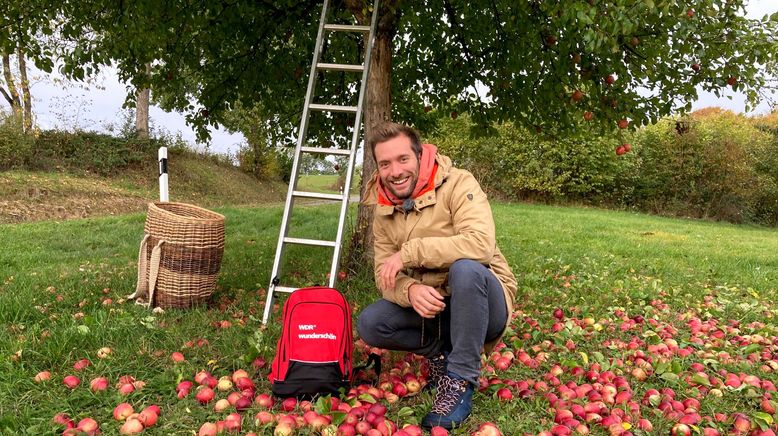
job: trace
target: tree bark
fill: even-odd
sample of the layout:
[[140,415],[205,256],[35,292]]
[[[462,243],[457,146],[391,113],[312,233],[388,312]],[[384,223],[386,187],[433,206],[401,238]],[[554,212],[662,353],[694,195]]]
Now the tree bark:
[[11,70],[10,59],[10,54],[6,53],[3,53],[2,60],[3,68],[3,72],[8,92],[2,92],[8,101],[15,116],[21,119],[22,111],[21,103],[18,91],[15,83],[15,79]]
[[[147,87],[136,90],[136,100],[135,123],[137,137],[141,139],[148,139],[150,134],[149,123],[150,90],[148,87]],[[145,75],[148,76],[150,74],[151,66],[148,62],[145,67]]]
[[[383,121],[391,120],[391,82],[392,60],[392,42],[397,30],[397,23],[399,18],[396,1],[387,1],[382,4],[378,20],[375,39],[371,57],[364,106],[364,135],[365,139],[371,134],[373,126]],[[349,257],[346,264],[349,269],[355,269],[365,265],[373,265],[373,234],[372,230],[374,207],[365,205],[360,202],[355,228],[350,242]],[[360,192],[360,200],[366,197],[365,186],[374,173],[376,166],[372,152],[365,143]]]
[[22,91],[23,101],[23,122],[24,132],[28,134],[32,132],[33,125],[32,112],[32,102],[27,73],[27,69],[25,55],[23,50],[20,45],[17,51],[19,72],[21,81],[20,86]]

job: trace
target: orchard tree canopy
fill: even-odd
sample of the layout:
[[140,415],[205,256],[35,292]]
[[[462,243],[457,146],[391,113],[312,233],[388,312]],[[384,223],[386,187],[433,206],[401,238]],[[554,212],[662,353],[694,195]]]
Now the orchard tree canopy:
[[[778,14],[758,20],[745,19],[744,0],[565,0],[387,0],[382,2],[366,101],[365,126],[390,118],[417,125],[423,132],[434,125],[435,118],[467,111],[477,127],[475,133],[490,133],[491,123],[509,120],[550,133],[578,127],[584,119],[610,130],[618,125],[634,127],[654,122],[664,115],[689,108],[697,95],[697,86],[716,93],[728,87],[745,92],[752,104],[776,66]],[[238,101],[246,109],[260,104],[276,139],[292,137],[299,122],[321,4],[307,0],[219,1],[168,0],[163,2],[104,0],[7,0],[6,10],[45,11],[48,21],[60,21],[56,29],[63,39],[74,42],[63,54],[63,71],[75,78],[84,77],[88,70],[114,62],[123,78],[137,87],[149,86],[165,108],[185,111],[188,121],[206,137],[205,126],[223,123]],[[323,52],[328,59],[353,63],[364,43],[362,37],[331,38]],[[334,103],[354,96],[344,72],[335,80],[318,80],[319,102]],[[312,123],[312,135],[322,141],[344,136],[349,122],[334,115]],[[333,9],[345,10],[337,19],[355,18],[362,24],[369,20],[371,2],[364,0],[334,0]],[[362,180],[367,180],[374,168],[371,152],[366,149]],[[369,212],[360,212],[357,233],[369,226]],[[139,74],[147,62],[153,66],[150,76]],[[315,127],[330,127],[327,134],[316,136]]]
[[[432,115],[425,114],[425,107],[440,109],[437,113],[466,112],[483,128],[494,121],[513,120],[530,126],[567,127],[576,124],[588,110],[595,119],[614,127],[618,119],[630,119],[633,126],[646,124],[689,105],[696,97],[696,85],[715,92],[729,87],[744,91],[753,103],[776,61],[778,14],[764,20],[746,20],[743,0],[699,0],[682,2],[655,0],[583,0],[579,1],[445,0],[412,1],[388,0],[382,4],[379,38],[390,44],[387,77],[391,79],[391,117],[425,126]],[[125,80],[144,86],[144,64],[152,62],[151,86],[164,100],[166,108],[184,111],[193,125],[219,124],[238,100],[247,108],[260,103],[285,134],[297,128],[321,4],[308,1],[262,1],[194,2],[187,0],[159,2],[13,0],[5,3],[5,33],[22,10],[29,11],[21,24],[46,28],[45,21],[60,21],[56,29],[63,39],[74,43],[64,52],[65,73],[80,79],[92,69],[114,62]],[[345,9],[364,23],[370,17],[366,0],[336,0],[331,9]],[[326,49],[335,57],[350,57],[350,45],[332,42]],[[48,52],[37,47],[30,55]],[[29,17],[37,11],[46,16]]]

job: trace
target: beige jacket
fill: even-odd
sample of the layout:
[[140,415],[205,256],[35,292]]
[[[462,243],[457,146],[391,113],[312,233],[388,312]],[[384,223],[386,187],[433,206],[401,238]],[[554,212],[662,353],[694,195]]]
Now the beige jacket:
[[[510,317],[517,288],[517,282],[506,260],[496,245],[495,227],[490,206],[486,195],[471,172],[453,167],[450,158],[437,153],[436,160],[439,166],[435,180],[435,190],[422,194],[415,199],[415,210],[406,214],[401,208],[377,204],[375,175],[368,184],[364,203],[376,205],[373,228],[375,239],[375,268],[376,272],[388,256],[400,251],[405,270],[399,273],[393,290],[383,292],[383,298],[404,307],[410,307],[408,288],[415,283],[421,283],[435,288],[445,296],[450,295],[447,285],[448,268],[455,261],[461,259],[472,259],[489,266],[502,285]],[[487,344],[488,350],[494,344]]]

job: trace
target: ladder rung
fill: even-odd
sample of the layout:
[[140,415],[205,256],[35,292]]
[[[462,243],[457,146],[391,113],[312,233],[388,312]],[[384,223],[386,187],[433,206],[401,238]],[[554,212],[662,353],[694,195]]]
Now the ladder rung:
[[329,63],[318,63],[317,66],[318,69],[335,71],[356,72],[364,72],[364,65],[341,64]]
[[293,195],[297,197],[311,198],[316,199],[332,200],[339,201],[343,199],[343,196],[339,194],[319,193],[315,192],[297,191],[293,191]]
[[291,293],[295,291],[300,288],[291,287],[281,286],[279,286],[278,285],[274,287],[274,292],[280,292]]
[[310,104],[309,107],[312,110],[326,111],[333,112],[344,112],[357,113],[357,106],[345,106],[322,104]]
[[329,24],[325,24],[323,29],[330,31],[358,32],[370,32],[370,26],[352,25]]
[[328,154],[335,155],[350,155],[350,150],[346,149],[329,148],[319,147],[301,147],[300,152],[315,153]]
[[335,241],[329,241],[321,240],[298,238],[286,237],[282,240],[286,243],[290,243],[295,244],[316,246],[331,247],[335,247]]

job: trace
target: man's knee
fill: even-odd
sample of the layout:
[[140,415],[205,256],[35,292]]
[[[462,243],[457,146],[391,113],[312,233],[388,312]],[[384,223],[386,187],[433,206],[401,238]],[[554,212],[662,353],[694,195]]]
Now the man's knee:
[[459,259],[452,264],[449,268],[449,282],[471,279],[478,277],[487,272],[487,268],[479,262],[469,259]]
[[358,318],[357,323],[357,332],[360,338],[368,344],[373,344],[377,342],[378,338],[385,329],[383,321],[387,315],[381,309],[381,304],[374,303],[363,309]]

